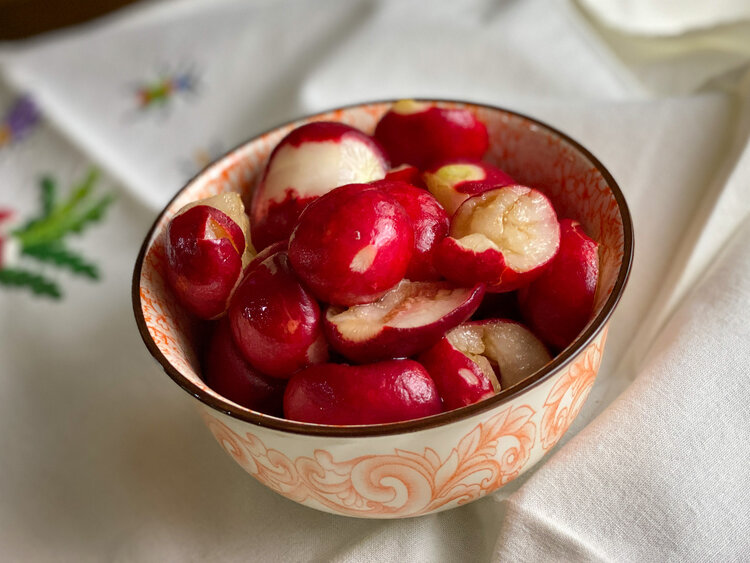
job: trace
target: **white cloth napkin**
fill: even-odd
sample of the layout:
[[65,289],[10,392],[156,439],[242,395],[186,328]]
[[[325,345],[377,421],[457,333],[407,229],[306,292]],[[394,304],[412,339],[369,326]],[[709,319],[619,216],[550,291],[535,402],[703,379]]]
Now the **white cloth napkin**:
[[496,557],[503,561],[578,560],[660,561],[741,561],[750,556],[750,468],[746,451],[750,438],[750,324],[747,319],[750,308],[750,220],[746,221],[726,250],[664,328],[643,365],[637,380],[615,401],[509,499],[504,528],[497,544]]
[[697,0],[663,0],[659,1],[647,0],[577,0],[609,26],[625,32],[648,35],[674,35],[722,24],[726,25],[750,19],[750,4],[742,0],[715,0],[708,2]]
[[[104,220],[69,243],[101,267],[102,282],[88,283],[45,267],[66,293],[59,304],[0,289],[0,472],[0,554],[4,560],[122,560],[437,561],[506,559],[738,560],[750,550],[741,527],[747,504],[747,412],[749,350],[746,326],[729,332],[730,321],[750,315],[746,275],[749,260],[738,244],[685,303],[682,298],[750,211],[749,77],[739,50],[720,58],[734,75],[702,74],[700,93],[688,88],[696,67],[664,64],[679,96],[657,94],[667,87],[644,78],[642,53],[616,45],[571,4],[474,0],[435,3],[363,0],[344,2],[191,0],[136,7],[111,18],[42,40],[0,48],[0,74],[10,87],[0,89],[0,116],[22,91],[30,94],[44,113],[43,123],[0,147],[0,206],[12,207],[23,220],[37,208],[37,177],[49,173],[66,189],[97,163],[104,173],[97,189],[119,194]],[[129,311],[129,276],[142,236],[161,205],[209,159],[265,129],[293,117],[345,103],[400,96],[437,96],[488,102],[531,114],[565,131],[591,149],[611,170],[626,194],[635,220],[636,258],[628,291],[612,322],[604,364],[588,402],[557,451],[534,472],[487,499],[439,515],[394,522],[364,521],[331,516],[300,507],[258,485],[220,451],[192,411],[191,401],[154,365],[140,341]],[[168,96],[159,99],[159,86],[172,88]],[[661,327],[679,305],[677,320]]]

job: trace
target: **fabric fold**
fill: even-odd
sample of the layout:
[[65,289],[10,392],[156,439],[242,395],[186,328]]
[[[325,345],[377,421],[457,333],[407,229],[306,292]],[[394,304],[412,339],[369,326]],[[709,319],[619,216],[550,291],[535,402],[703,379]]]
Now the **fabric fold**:
[[496,551],[496,560],[535,561],[553,558],[564,560],[692,561],[712,560],[739,561],[750,552],[750,540],[746,533],[750,526],[750,474],[745,456],[738,454],[750,440],[750,370],[750,250],[745,243],[750,235],[750,221],[746,221],[718,260],[674,315],[652,347],[638,379],[610,407],[567,444],[514,495],[507,500],[507,513]]

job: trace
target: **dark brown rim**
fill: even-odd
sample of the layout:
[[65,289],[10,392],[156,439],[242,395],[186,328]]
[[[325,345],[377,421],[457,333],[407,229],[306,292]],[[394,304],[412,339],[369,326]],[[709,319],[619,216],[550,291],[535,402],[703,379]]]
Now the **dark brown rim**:
[[204,404],[235,419],[278,431],[298,434],[331,437],[350,437],[383,436],[411,432],[438,427],[448,423],[459,421],[493,409],[499,405],[512,399],[541,384],[555,374],[588,345],[603,329],[620,299],[629,276],[633,257],[633,231],[632,220],[624,196],[614,178],[598,159],[578,142],[550,125],[520,113],[495,106],[457,100],[435,99],[418,99],[430,103],[456,103],[503,112],[523,119],[544,128],[563,139],[587,157],[601,173],[614,195],[623,223],[624,238],[623,259],[617,279],[610,295],[599,313],[580,336],[541,370],[519,385],[509,388],[486,400],[458,409],[424,418],[387,424],[352,426],[335,426],[296,422],[257,413],[248,409],[236,406],[222,399],[210,395],[185,377],[167,360],[151,337],[144,318],[140,298],[140,278],[146,252],[156,227],[173,201],[212,165],[247,144],[279,128],[334,111],[375,104],[391,104],[398,100],[373,101],[342,106],[295,119],[267,130],[238,145],[199,172],[182,187],[159,214],[145,237],[135,264],[132,283],[132,304],[137,325],[142,338],[149,351],[175,383]]

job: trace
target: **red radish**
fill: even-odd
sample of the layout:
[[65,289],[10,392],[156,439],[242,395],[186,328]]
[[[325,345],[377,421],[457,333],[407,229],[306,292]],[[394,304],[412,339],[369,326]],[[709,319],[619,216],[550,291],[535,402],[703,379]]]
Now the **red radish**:
[[438,244],[448,233],[450,222],[449,217],[434,197],[424,190],[400,181],[382,180],[370,183],[394,198],[404,209],[411,220],[414,234],[414,251],[405,275],[409,279],[415,281],[439,280],[441,277],[434,265],[434,252]]
[[457,347],[448,336],[450,332],[432,347],[420,355],[417,359],[425,368],[433,379],[447,411],[475,403],[491,396],[501,388],[489,360],[480,354],[469,355],[470,353]]
[[413,254],[414,237],[410,219],[401,205],[392,197],[378,189],[366,184],[351,184],[331,191],[310,204],[303,213],[290,239],[289,256],[294,269],[302,280],[319,299],[330,304],[346,306],[373,301],[397,284],[404,276]]
[[332,348],[350,360],[361,363],[384,359],[408,357],[423,351],[441,338],[445,331],[467,320],[478,306],[484,293],[484,288],[480,285],[470,288],[455,287],[448,282],[412,282],[404,279],[400,284],[373,303],[357,305],[348,308],[328,307],[324,319],[324,327],[327,338]]
[[412,100],[402,100],[395,103],[392,107],[381,119],[376,127],[374,136],[384,147],[394,166],[406,163],[424,169],[433,162],[454,158],[481,158],[488,148],[489,140],[486,126],[467,109],[450,109]]
[[286,251],[288,247],[288,241],[278,241],[260,251],[250,262],[245,268],[243,274],[243,278],[249,274],[250,272],[254,270],[268,258],[282,251]]
[[409,184],[420,188],[427,189],[427,187],[422,178],[422,172],[416,167],[408,164],[404,164],[390,170],[386,173],[385,180],[396,180],[405,182]]
[[447,408],[451,405],[462,406],[486,397],[490,394],[486,382],[490,382],[495,392],[515,385],[544,366],[552,359],[542,342],[530,331],[519,323],[505,319],[492,319],[467,322],[447,332],[444,338],[418,358],[433,378]]
[[284,398],[284,411],[286,418],[297,421],[321,424],[346,425],[379,424],[419,418],[440,413],[442,405],[433,381],[421,365],[411,360],[391,360],[372,364],[357,366],[330,364],[313,366],[295,374],[288,383]]
[[285,380],[267,376],[256,370],[242,357],[233,340],[230,323],[226,317],[216,325],[208,347],[204,361],[205,381],[213,390],[230,400],[249,409],[274,416],[282,416],[283,395],[286,384]]
[[573,342],[591,318],[599,271],[598,244],[586,235],[579,222],[569,219],[562,219],[560,223],[561,235],[560,250],[544,273],[529,286],[519,291],[519,302],[523,316],[537,335],[555,349],[561,350]]
[[243,268],[249,262],[252,255],[252,246],[247,238],[248,222],[239,194],[227,193],[186,205],[171,221],[166,232],[167,279],[181,304],[191,313],[203,319],[216,318],[226,311],[228,301],[241,276]]
[[272,243],[289,237],[302,211],[311,201],[337,187],[352,183],[363,183],[384,178],[389,165],[382,150],[372,138],[357,129],[341,123],[327,122],[314,122],[302,126],[292,131],[276,147],[270,157],[261,181],[254,194],[251,207],[253,238],[258,248],[262,249]]
[[504,186],[517,184],[514,180],[502,170],[480,160],[464,158],[462,159],[453,159],[435,164],[423,173],[423,179],[428,189],[446,210],[452,216],[459,206],[467,199],[473,195]]
[[296,371],[307,366],[328,361],[327,345],[322,332],[319,306],[313,297],[300,283],[292,271],[287,253],[283,251],[272,255],[246,275],[232,299],[229,310],[229,315],[235,342],[243,357],[261,372],[275,377],[288,378]]
[[539,190],[517,185],[492,190],[473,196],[465,201],[456,212],[451,221],[450,236],[443,239],[436,253],[436,264],[439,271],[448,279],[460,285],[487,284],[487,290],[491,292],[512,291],[529,283],[539,276],[558,251],[560,238],[560,230],[555,211],[549,200]]

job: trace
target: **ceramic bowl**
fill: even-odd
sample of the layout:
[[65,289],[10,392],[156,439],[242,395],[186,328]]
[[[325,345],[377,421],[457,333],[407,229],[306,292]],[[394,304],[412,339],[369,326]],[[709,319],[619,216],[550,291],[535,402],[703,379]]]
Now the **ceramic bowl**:
[[371,518],[399,518],[428,514],[467,503],[493,492],[530,469],[556,444],[578,414],[594,382],[603,353],[609,319],[625,287],[632,258],[633,239],[631,219],[623,196],[611,175],[591,153],[564,134],[534,119],[500,108],[463,102],[429,101],[443,106],[467,108],[488,126],[491,148],[485,159],[507,171],[520,182],[542,189],[551,199],[561,217],[577,218],[591,237],[600,242],[600,277],[594,316],[576,340],[544,368],[520,383],[480,403],[418,420],[370,426],[330,426],[294,422],[253,412],[218,395],[201,380],[197,350],[201,327],[180,309],[164,282],[164,228],[177,211],[187,203],[225,191],[251,192],[273,147],[296,126],[315,120],[342,121],[370,133],[392,102],[365,103],[324,112],[277,127],[239,146],[206,168],[180,190],[162,212],[145,238],[133,274],[133,307],[138,326],[146,346],[168,375],[193,398],[201,417],[223,449],[253,477],[276,492],[309,507],[342,515]]

